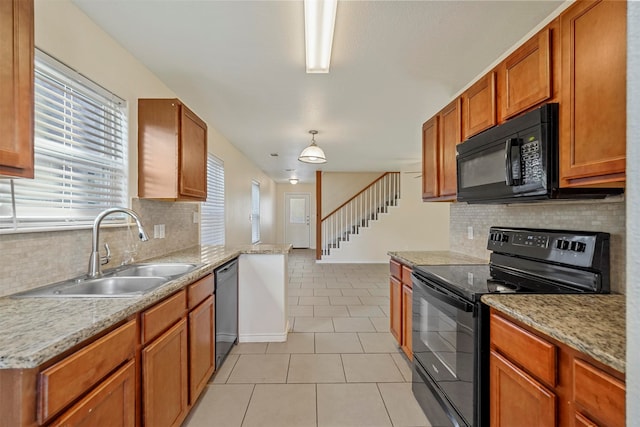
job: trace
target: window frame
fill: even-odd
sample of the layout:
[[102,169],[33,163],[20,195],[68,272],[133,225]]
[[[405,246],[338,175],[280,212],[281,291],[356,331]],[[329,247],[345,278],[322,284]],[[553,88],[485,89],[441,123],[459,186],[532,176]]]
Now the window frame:
[[[69,230],[90,228],[97,214],[108,207],[129,206],[129,114],[127,101],[101,86],[43,51],[36,48],[34,63],[34,111],[34,180],[0,180],[0,234]],[[128,218],[123,215],[112,215],[105,219],[105,224],[118,225],[128,225]]]

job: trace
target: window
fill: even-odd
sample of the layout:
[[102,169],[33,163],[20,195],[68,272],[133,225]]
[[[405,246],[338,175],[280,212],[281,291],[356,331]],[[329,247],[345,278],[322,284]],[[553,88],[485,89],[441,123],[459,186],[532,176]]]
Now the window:
[[[0,180],[0,231],[25,231],[31,229],[39,229],[90,225],[97,214],[108,207],[127,205],[127,135],[126,102],[44,53],[36,49],[35,62],[35,126],[34,139],[35,178],[31,180]],[[107,219],[111,222],[126,222],[126,217],[111,217]]]
[[202,215],[201,220],[201,245],[225,245],[225,223],[224,200],[224,164],[222,161],[211,154],[208,154],[207,163],[207,200],[201,204]]
[[252,181],[252,189],[251,196],[252,208],[251,213],[252,235],[252,243],[254,244],[260,242],[260,186],[259,182]]

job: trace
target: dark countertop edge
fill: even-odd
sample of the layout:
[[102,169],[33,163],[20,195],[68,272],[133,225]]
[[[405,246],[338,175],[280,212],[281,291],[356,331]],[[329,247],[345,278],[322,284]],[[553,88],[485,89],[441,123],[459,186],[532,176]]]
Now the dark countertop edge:
[[[193,261],[203,265],[193,271],[167,283],[149,293],[139,297],[131,298],[131,304],[125,308],[112,314],[102,321],[77,330],[44,347],[34,350],[33,355],[13,358],[0,355],[0,369],[29,369],[36,368],[44,363],[78,344],[83,342],[117,324],[124,321],[130,316],[149,307],[211,273],[220,266],[244,254],[288,255],[292,249],[292,245],[272,245],[259,244],[255,245],[243,245],[231,248],[214,262]],[[205,253],[207,246],[196,245],[188,248],[138,261],[136,263],[144,263],[179,258],[196,256],[195,252],[200,249],[201,255]],[[77,298],[55,298],[59,300],[74,300]],[[194,251],[194,255],[187,255],[189,251]],[[11,298],[10,295],[1,298]]]
[[[485,304],[523,323],[541,333],[553,338],[567,346],[579,352],[587,355],[609,367],[623,374],[626,374],[626,359],[617,357],[599,347],[595,348],[584,341],[573,335],[566,334],[559,330],[534,319],[521,310],[509,306],[499,301],[501,297],[505,297],[511,298],[518,297],[518,295],[483,295],[481,301]],[[578,344],[576,340],[580,341]]]

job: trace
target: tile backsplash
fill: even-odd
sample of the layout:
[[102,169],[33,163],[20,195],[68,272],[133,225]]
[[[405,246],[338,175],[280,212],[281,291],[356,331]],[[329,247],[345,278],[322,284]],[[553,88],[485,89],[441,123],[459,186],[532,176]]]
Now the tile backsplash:
[[[91,247],[91,229],[26,233],[0,235],[0,297],[80,275],[86,273]],[[140,215],[150,240],[146,242],[139,242],[136,226],[101,227],[100,234],[101,253],[104,253],[103,244],[108,243],[112,253],[111,262],[102,268],[116,267],[122,263],[126,251],[132,254],[135,262],[197,245],[199,241],[199,224],[194,224],[193,217],[199,210],[199,204],[133,199],[132,209]],[[153,239],[153,233],[155,224],[165,224],[165,239]]]
[[[488,233],[490,226],[504,226],[608,232],[611,236],[610,247],[611,291],[617,293],[625,293],[625,267],[626,263],[625,248],[625,203],[621,196],[611,201],[592,201],[588,202],[566,201],[504,205],[471,205],[464,203],[452,203],[450,210],[450,250],[486,259],[490,257],[486,247]],[[468,226],[473,227],[473,239],[468,239]]]

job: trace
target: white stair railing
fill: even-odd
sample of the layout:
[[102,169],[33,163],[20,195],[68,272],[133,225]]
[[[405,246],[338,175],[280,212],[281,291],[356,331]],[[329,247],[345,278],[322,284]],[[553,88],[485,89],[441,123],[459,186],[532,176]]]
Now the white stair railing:
[[400,172],[387,172],[370,184],[356,195],[321,220],[321,241],[322,255],[329,255],[331,249],[340,248],[340,242],[349,240],[351,235],[359,234],[360,228],[369,226],[369,221],[378,220],[378,214],[387,212],[388,206],[397,206],[397,201],[400,197]]

